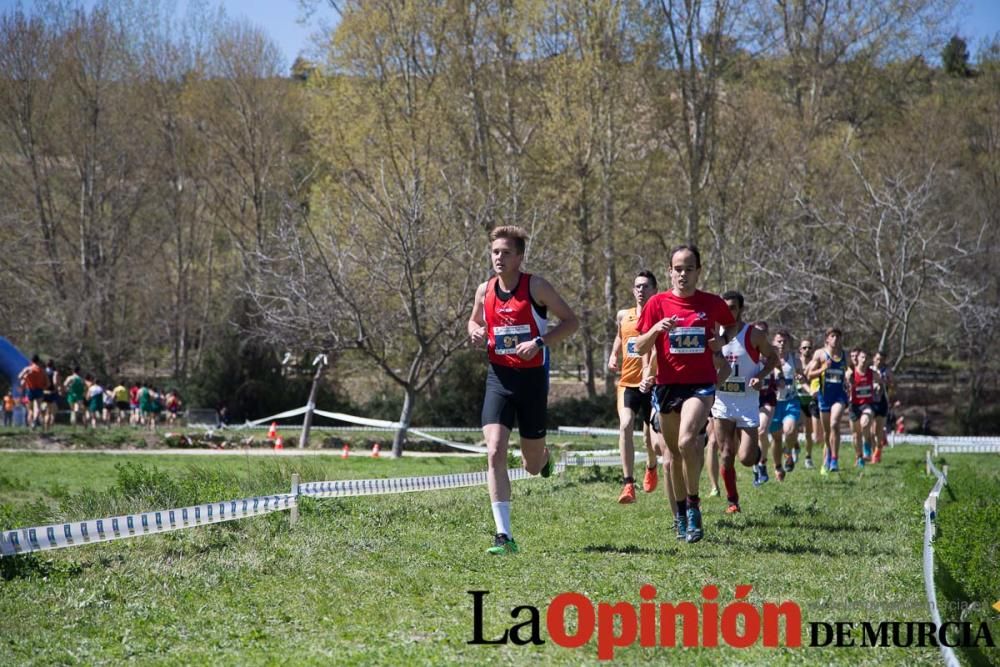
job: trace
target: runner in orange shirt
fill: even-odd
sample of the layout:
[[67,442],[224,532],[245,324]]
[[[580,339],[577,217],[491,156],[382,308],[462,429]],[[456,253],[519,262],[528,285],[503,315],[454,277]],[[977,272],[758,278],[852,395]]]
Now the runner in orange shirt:
[[635,348],[635,340],[638,335],[636,327],[643,306],[656,291],[657,285],[656,278],[652,272],[645,270],[636,275],[633,282],[634,307],[617,311],[617,334],[613,343],[608,365],[609,370],[621,372],[617,387],[617,410],[619,418],[619,447],[625,484],[617,502],[628,505],[635,501],[634,461],[635,457],[634,442],[635,417],[640,416],[647,459],[643,481],[643,490],[647,493],[654,491],[658,484],[657,448],[661,445],[653,442],[661,437],[652,430],[650,423],[651,411],[651,390],[642,391],[640,387],[643,377],[643,358]]
[[24,368],[18,376],[18,380],[25,388],[25,395],[29,402],[28,406],[27,423],[30,427],[41,426],[41,405],[48,382],[48,377],[42,365],[41,358],[37,354],[32,357],[30,365]]

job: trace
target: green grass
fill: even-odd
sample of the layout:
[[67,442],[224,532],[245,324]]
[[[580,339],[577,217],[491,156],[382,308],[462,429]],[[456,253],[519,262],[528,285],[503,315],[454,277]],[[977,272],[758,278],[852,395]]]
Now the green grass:
[[[1000,456],[987,454],[947,455],[938,465],[945,461],[949,464],[948,483],[941,496],[938,509],[938,534],[935,540],[935,565],[942,619],[956,621],[965,620],[976,623],[993,621],[995,629],[1000,615],[990,607],[1000,599],[1000,504],[997,499],[1000,488]],[[959,648],[958,653],[969,665],[1000,665],[1000,648],[981,648]],[[994,640],[1000,643],[1000,632],[994,632]]]
[[[493,529],[485,488],[328,500],[303,499],[299,525],[289,527],[287,512],[221,525],[3,560],[0,600],[0,664],[106,663],[130,660],[160,664],[576,664],[596,662],[595,641],[579,649],[565,649],[549,641],[540,646],[472,646],[472,590],[490,590],[485,602],[485,636],[491,639],[526,616],[511,621],[511,608],[529,604],[541,609],[542,638],[547,639],[544,610],[559,592],[578,591],[594,601],[639,603],[642,584],[655,585],[659,602],[700,601],[703,585],[718,585],[720,609],[731,601],[737,584],[753,585],[752,604],[793,600],[801,607],[803,621],[928,620],[921,569],[922,503],[933,483],[923,472],[923,448],[897,447],[862,476],[850,469],[833,478],[821,478],[816,471],[795,470],[785,483],[752,488],[747,470],[739,470],[744,514],[728,518],[719,498],[703,499],[707,538],[696,546],[676,542],[671,532],[669,511],[659,490],[628,507],[616,504],[620,472],[607,468],[572,469],[558,478],[514,483],[513,524],[522,553],[502,559],[485,555]],[[40,462],[27,455],[0,454],[1,475],[42,488],[41,501],[60,505],[56,512],[84,512],[126,501],[137,507],[154,496],[174,498],[260,486],[256,493],[284,490],[290,469],[302,466],[303,479],[393,476],[482,469],[481,460],[449,458],[394,461],[303,459],[260,462],[261,470],[242,471],[257,460],[229,459],[166,461],[161,457],[135,457],[143,465],[117,470],[100,456],[50,456],[57,463]],[[698,664],[940,664],[940,653],[935,648],[653,649],[636,646],[616,651],[616,661]],[[57,483],[80,490],[53,499],[43,492]],[[103,490],[84,489],[90,475]],[[943,497],[942,518],[953,505]]]

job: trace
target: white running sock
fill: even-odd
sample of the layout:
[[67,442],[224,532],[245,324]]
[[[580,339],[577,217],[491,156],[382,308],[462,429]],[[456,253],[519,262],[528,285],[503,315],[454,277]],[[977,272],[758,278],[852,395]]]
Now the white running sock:
[[496,532],[506,534],[509,538],[513,537],[510,524],[510,501],[503,502],[492,502],[492,511],[496,527]]

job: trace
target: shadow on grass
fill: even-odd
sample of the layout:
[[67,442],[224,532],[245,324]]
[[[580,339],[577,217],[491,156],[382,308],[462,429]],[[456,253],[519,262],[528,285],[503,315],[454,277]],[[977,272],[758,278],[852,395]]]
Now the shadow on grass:
[[51,579],[72,578],[82,574],[91,567],[98,567],[106,570],[124,563],[126,559],[123,554],[115,554],[101,555],[92,561],[62,560],[44,557],[34,553],[30,553],[12,557],[6,557],[0,560],[0,579],[7,581],[18,579],[46,578]]
[[[953,577],[950,571],[941,564],[939,560],[935,559],[935,579],[937,586],[937,591],[939,607],[946,610],[953,605],[947,603],[967,603],[972,599],[961,583]],[[997,664],[977,646],[956,647],[955,652],[962,658],[963,663],[976,667],[987,667]],[[965,620],[953,617],[956,615],[942,613],[942,622]],[[941,604],[944,600],[947,604]]]
[[634,545],[619,545],[603,544],[601,545],[589,545],[584,547],[583,551],[589,553],[610,553],[636,555],[672,555],[678,552],[676,549],[655,549]]
[[845,521],[826,522],[816,521],[788,520],[772,520],[757,518],[748,518],[742,521],[734,522],[723,521],[718,524],[718,528],[725,530],[743,531],[747,530],[789,528],[823,532],[847,532],[870,533],[879,529],[876,525],[858,524]]
[[25,579],[37,577],[47,577],[51,575],[54,569],[51,561],[43,561],[32,554],[0,558],[0,579],[7,581],[18,579]]
[[[847,556],[852,557],[891,556],[897,555],[895,551],[888,549],[873,547],[866,547],[860,548],[848,546],[842,546],[838,548],[830,548],[810,543],[794,542],[790,541],[784,542],[773,540],[749,543],[744,541],[724,538],[713,538],[714,542],[737,548],[745,548],[757,552],[791,555],[810,555],[834,558]],[[726,524],[719,524],[720,529]]]

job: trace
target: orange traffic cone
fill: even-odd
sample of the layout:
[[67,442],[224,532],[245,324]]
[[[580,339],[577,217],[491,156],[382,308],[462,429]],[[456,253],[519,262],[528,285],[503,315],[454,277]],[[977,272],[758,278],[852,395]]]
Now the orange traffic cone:
[[274,451],[283,451],[284,447],[283,446],[283,439],[280,435],[275,438],[274,445]]
[[372,448],[372,452],[371,456],[375,458],[381,457],[380,456],[380,444],[376,442],[373,446]]
[[268,438],[273,440],[277,437],[276,422],[272,422],[272,424],[268,432]]
[[341,458],[343,459],[347,459],[349,455],[349,446],[348,444],[344,444],[342,450]]

